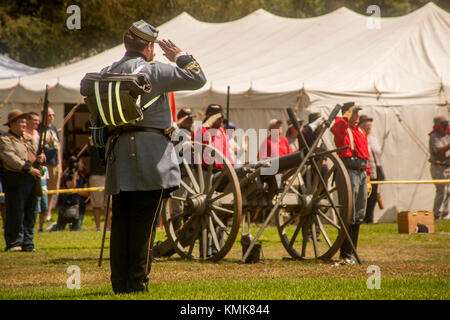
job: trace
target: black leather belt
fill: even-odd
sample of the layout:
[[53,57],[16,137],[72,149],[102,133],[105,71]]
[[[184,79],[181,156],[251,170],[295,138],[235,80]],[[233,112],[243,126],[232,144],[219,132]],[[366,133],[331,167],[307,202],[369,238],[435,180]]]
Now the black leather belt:
[[140,132],[138,131],[152,132],[159,133],[164,135],[164,129],[162,129],[147,127],[132,126],[130,127],[121,127],[116,129],[115,132],[118,134],[126,132]]
[[368,161],[363,159],[357,158],[342,158],[342,160],[346,168],[348,169],[357,171],[361,173],[366,171],[367,169],[367,167]]
[[118,136],[119,135],[124,132],[139,132],[141,131],[158,133],[163,135],[167,137],[170,141],[173,132],[175,128],[174,127],[170,127],[165,129],[154,128],[150,127],[131,126],[129,127],[121,127],[116,129],[115,132]]

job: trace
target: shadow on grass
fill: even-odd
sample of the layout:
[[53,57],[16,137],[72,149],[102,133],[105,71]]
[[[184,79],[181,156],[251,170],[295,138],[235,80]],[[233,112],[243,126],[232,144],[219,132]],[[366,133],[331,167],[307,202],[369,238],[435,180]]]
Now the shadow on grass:
[[[74,262],[79,262],[94,261],[98,261],[98,258],[90,257],[85,257],[83,258],[61,258],[51,259],[50,258],[49,263],[54,264],[66,264]],[[103,262],[106,262],[110,260],[105,258],[104,257]]]

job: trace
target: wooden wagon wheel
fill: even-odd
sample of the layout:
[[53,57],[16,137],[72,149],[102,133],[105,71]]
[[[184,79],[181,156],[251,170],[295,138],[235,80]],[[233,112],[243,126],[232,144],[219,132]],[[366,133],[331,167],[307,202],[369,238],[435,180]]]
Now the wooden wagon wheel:
[[[211,146],[201,144],[197,142],[184,142],[180,155],[190,154],[193,162],[184,157],[180,167],[182,171],[182,179],[180,189],[172,194],[165,202],[163,210],[163,220],[167,236],[180,256],[188,259],[217,261],[225,257],[233,245],[239,230],[242,210],[242,202],[240,185],[232,164],[224,156],[221,152]],[[223,169],[218,169],[213,163],[223,163]],[[204,159],[207,163],[203,163],[200,159]]]
[[[283,246],[294,259],[331,259],[341,246],[345,238],[345,233],[335,214],[330,201],[325,192],[317,174],[309,161],[298,176],[291,176],[286,179],[296,179],[290,191],[298,197],[302,204],[298,209],[287,210],[278,210],[276,217],[277,227]],[[331,198],[340,215],[347,229],[349,225],[352,211],[352,194],[351,185],[347,171],[340,158],[334,153],[324,155],[320,158],[316,158],[316,162],[321,172]]]

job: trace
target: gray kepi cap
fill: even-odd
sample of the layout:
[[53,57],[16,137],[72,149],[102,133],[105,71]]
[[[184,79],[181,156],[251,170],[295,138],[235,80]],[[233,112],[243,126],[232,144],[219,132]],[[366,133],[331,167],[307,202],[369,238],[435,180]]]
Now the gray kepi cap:
[[155,28],[143,20],[139,20],[139,21],[133,23],[133,24],[129,29],[129,31],[138,37],[144,40],[155,43],[158,43],[157,39],[159,31]]

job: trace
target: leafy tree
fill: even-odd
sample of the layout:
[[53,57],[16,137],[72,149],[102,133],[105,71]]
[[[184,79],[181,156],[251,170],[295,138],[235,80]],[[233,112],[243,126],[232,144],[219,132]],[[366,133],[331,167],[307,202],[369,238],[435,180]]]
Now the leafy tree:
[[[326,14],[343,6],[365,15],[367,7],[373,3],[381,7],[381,16],[398,16],[406,14],[426,4],[428,0],[356,0],[352,1],[336,0],[232,0],[225,1],[219,0],[101,0],[3,0],[0,4],[0,53],[8,55],[12,58],[26,64],[37,67],[46,67],[75,61],[122,43],[123,32],[135,21],[141,18],[157,26],[185,11],[200,20],[210,22],[225,22],[241,18],[260,8],[277,15],[296,18],[304,18]],[[75,4],[81,8],[81,30],[69,30],[66,25],[69,15],[66,11],[68,6]],[[450,11],[450,1],[440,0],[434,3]]]

